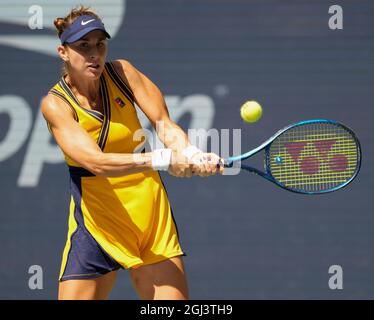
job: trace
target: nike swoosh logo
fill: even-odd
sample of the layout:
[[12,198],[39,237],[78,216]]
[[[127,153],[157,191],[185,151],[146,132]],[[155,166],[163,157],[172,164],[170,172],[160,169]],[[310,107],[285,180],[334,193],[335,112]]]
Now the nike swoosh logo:
[[95,20],[96,19],[90,19],[92,20],[85,21],[81,21],[81,25],[83,26]]

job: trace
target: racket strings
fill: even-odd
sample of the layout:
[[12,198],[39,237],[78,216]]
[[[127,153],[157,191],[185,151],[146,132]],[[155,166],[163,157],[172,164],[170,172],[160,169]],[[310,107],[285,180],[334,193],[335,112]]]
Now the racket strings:
[[355,137],[343,127],[332,123],[318,123],[304,124],[290,129],[281,134],[271,145],[268,152],[268,166],[273,177],[279,182],[290,189],[308,192],[317,192],[325,190],[333,189],[343,184],[351,179],[357,170],[359,155],[358,146]]

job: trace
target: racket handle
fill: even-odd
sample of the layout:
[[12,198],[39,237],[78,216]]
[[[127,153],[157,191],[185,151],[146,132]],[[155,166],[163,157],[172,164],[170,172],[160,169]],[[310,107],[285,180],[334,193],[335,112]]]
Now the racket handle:
[[232,167],[234,162],[232,161],[227,160],[223,160],[223,163],[224,167],[228,167],[226,168],[231,167]]
[[[228,167],[227,162],[226,160],[221,158],[219,162],[217,163],[216,167],[219,168],[222,166],[223,167]],[[231,165],[232,167],[232,164]]]

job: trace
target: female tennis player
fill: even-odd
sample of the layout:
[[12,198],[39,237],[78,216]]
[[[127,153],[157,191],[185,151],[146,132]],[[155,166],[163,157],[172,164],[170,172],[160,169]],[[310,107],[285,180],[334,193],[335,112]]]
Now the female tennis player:
[[[162,95],[156,85],[127,61],[123,60],[107,62],[107,41],[110,37],[101,20],[91,9],[82,6],[71,11],[68,16],[54,21],[61,43],[57,50],[64,63],[64,75],[42,100],[42,111],[51,132],[64,154],[70,173],[71,197],[68,236],[63,254],[59,281],[59,299],[107,299],[114,284],[117,270],[121,268],[129,269],[134,287],[141,299],[188,299],[188,289],[182,257],[183,252],[179,242],[177,229],[167,195],[159,174],[159,170],[166,170],[172,175],[179,177],[189,177],[193,175],[208,176],[223,172],[220,157],[212,153],[204,153],[189,143],[187,135],[170,118]],[[135,101],[156,129],[157,133],[165,148],[147,152],[139,152],[139,141],[133,137],[141,128],[134,106]],[[141,142],[143,146],[146,140],[143,135]]]

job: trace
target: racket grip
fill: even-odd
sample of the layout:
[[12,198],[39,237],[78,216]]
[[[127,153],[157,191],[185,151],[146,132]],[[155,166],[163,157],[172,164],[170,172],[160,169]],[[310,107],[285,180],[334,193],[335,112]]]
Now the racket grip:
[[219,168],[222,166],[222,167],[226,167],[225,163],[227,162],[225,160],[221,158],[217,164],[216,167]]
[[225,159],[224,161],[223,159],[223,166],[226,167],[232,167],[233,165],[233,161],[230,161]]

